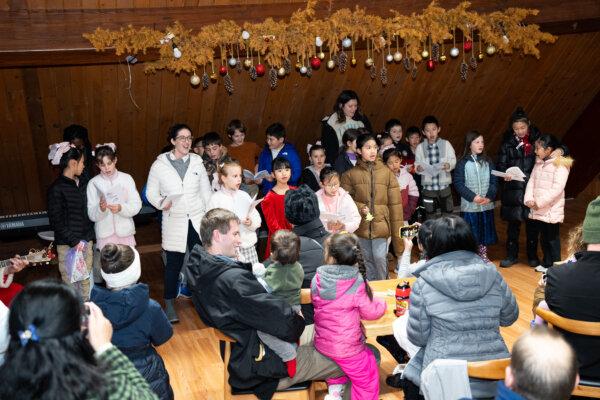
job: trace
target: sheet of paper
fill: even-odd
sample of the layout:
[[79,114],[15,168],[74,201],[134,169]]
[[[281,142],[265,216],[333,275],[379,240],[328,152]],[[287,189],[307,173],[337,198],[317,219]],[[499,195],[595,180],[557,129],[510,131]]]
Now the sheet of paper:
[[342,218],[343,217],[339,214],[333,213],[321,212],[320,215],[320,217],[326,221],[331,222],[337,222],[337,221],[341,222]]
[[168,195],[161,200],[160,205],[165,205],[169,203],[173,203],[183,196],[183,193],[179,193],[175,194],[172,194]]
[[256,200],[257,195],[254,195],[253,199],[252,197],[252,201],[250,204],[249,209],[248,207],[247,217],[250,217],[251,213],[256,209],[256,206],[262,202],[264,198],[263,198]]
[[420,164],[423,168],[423,174],[430,175],[428,176],[434,177],[438,175],[443,168],[443,163],[438,163],[433,165],[425,164]]

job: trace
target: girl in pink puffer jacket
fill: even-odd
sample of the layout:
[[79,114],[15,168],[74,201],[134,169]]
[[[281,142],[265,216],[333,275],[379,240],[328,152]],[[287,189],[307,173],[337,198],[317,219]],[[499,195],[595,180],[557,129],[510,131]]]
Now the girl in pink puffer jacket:
[[365,268],[357,235],[344,233],[335,233],[324,242],[325,252],[324,257],[326,264],[318,268],[311,284],[311,293],[314,310],[315,337],[313,342],[319,352],[335,361],[346,375],[340,378],[328,379],[329,391],[326,400],[342,399],[342,387],[349,379],[351,383],[351,399],[376,400],[379,394],[379,379],[377,362],[371,350],[366,346],[361,324],[361,319],[374,320],[379,318],[385,313],[386,305],[384,299],[374,298],[365,278]]
[[573,161],[570,157],[559,156],[555,157],[550,154],[560,145],[555,136],[544,134],[535,142],[536,164],[533,169],[525,191],[524,202],[526,206],[530,208],[529,219],[535,220],[537,229],[541,236],[541,241],[544,258],[541,266],[546,267],[552,266],[554,262],[561,260],[559,226],[564,221],[564,214],[565,194],[564,190]]

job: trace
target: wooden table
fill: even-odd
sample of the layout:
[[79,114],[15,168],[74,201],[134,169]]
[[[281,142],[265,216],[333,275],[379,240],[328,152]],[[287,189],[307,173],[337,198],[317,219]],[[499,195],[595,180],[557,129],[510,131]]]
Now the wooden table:
[[[362,320],[366,337],[373,338],[377,336],[393,334],[392,325],[393,321],[397,318],[394,313],[395,307],[395,291],[397,284],[403,281],[408,281],[412,286],[417,278],[405,278],[403,279],[394,279],[374,281],[369,282],[373,292],[374,297],[385,298],[387,305],[387,309],[384,315],[379,319],[370,321]],[[301,298],[301,303],[310,303],[310,289],[302,289]]]

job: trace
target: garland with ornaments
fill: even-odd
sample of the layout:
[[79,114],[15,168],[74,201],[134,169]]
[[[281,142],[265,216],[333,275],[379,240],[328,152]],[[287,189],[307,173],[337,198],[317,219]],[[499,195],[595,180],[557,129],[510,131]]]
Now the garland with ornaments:
[[[459,71],[462,81],[467,79],[469,69],[475,70],[484,57],[500,53],[509,54],[515,51],[540,58],[539,42],[554,43],[557,37],[539,30],[539,25],[523,23],[526,17],[538,14],[538,10],[515,8],[483,14],[469,10],[470,2],[463,2],[454,8],[446,10],[433,2],[419,14],[403,15],[391,9],[393,16],[388,18],[368,14],[361,8],[337,10],[324,19],[315,18],[316,0],[309,0],[306,7],[293,13],[288,21],[275,21],[270,17],[259,23],[245,23],[241,26],[233,21],[224,20],[204,27],[196,33],[177,22],[161,31],[146,27],[136,28],[131,26],[115,31],[98,28],[92,33],[84,34],[97,51],[114,49],[116,55],[144,53],[157,48],[159,55],[158,60],[144,63],[147,74],[164,68],[178,74],[184,71],[190,74],[190,84],[207,89],[221,74],[226,91],[233,94],[234,88],[230,74],[233,70],[242,73],[245,69],[253,81],[267,74],[272,89],[276,89],[278,80],[292,73],[292,59],[297,71],[307,78],[324,63],[327,69],[345,72],[349,66],[356,67],[358,63],[355,54],[356,42],[363,42],[367,55],[364,64],[369,69],[371,80],[379,77],[383,85],[387,84],[387,64],[400,63],[415,80],[420,65],[424,64],[427,71],[434,71],[439,64],[444,64],[449,58],[458,59],[462,55]],[[462,33],[462,51],[457,45],[457,32]]]

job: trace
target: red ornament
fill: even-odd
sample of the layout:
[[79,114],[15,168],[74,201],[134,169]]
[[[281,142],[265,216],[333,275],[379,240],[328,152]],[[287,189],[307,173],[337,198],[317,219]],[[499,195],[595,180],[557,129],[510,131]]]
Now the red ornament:
[[222,64],[219,68],[219,73],[223,76],[227,74],[227,67],[223,65]]
[[427,61],[426,66],[426,67],[428,71],[432,71],[434,70],[436,65],[435,61],[434,61],[430,59],[430,60]]
[[266,70],[265,65],[260,63],[255,66],[257,76],[262,76],[265,74]]
[[321,60],[317,57],[315,56],[310,59],[310,64],[312,68],[313,69],[315,70],[320,68],[321,64]]
[[465,52],[469,52],[471,51],[473,46],[473,42],[470,40],[466,40],[463,45],[464,50]]

